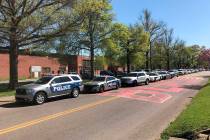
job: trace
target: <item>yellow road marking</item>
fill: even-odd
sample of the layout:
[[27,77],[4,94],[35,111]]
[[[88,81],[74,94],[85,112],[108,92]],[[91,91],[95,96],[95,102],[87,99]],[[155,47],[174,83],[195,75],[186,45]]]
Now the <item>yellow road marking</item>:
[[83,106],[72,109],[71,109],[61,112],[51,115],[39,118],[40,119],[37,119],[23,123],[7,128],[3,129],[0,130],[0,135],[1,135],[11,132],[16,131],[16,130],[24,128],[38,124],[42,122],[54,119],[60,117],[74,113],[80,111],[90,108],[94,107],[98,105],[103,104],[117,99],[120,97],[113,97],[111,98],[99,101],[85,105],[83,105]]

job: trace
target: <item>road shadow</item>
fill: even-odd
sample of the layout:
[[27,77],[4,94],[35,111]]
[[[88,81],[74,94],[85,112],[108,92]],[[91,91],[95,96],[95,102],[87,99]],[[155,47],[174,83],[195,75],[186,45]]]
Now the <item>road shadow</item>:
[[20,103],[16,102],[9,102],[11,103],[2,104],[1,103],[0,108],[19,108],[31,106],[29,103],[21,102]]
[[[25,102],[6,101],[0,101],[0,103],[6,103],[4,104],[0,104],[0,108],[18,108],[27,107],[36,106],[40,106],[33,103]],[[70,99],[74,99],[68,96],[62,96],[60,97],[50,99],[46,99],[48,100],[43,104],[46,104],[57,101],[61,100]]]
[[183,85],[181,88],[189,89],[194,90],[199,90],[203,88],[205,86],[203,85]]

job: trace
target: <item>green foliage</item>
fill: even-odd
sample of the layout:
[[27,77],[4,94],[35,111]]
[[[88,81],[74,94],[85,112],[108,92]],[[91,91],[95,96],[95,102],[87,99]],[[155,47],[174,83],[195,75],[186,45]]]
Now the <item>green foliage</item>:
[[158,69],[162,69],[166,68],[166,50],[163,43],[155,43],[153,50],[155,53],[153,55],[152,64],[154,68]]
[[[142,66],[142,62],[144,62],[144,53],[148,48],[148,34],[144,32],[142,28],[138,26],[132,26],[128,27],[122,24],[116,23],[115,23],[112,28],[113,32],[108,40],[106,40],[105,44],[107,45],[107,49],[105,51],[105,55],[109,61],[109,64],[117,66],[122,65],[120,66],[125,66],[126,62],[127,63],[126,59],[128,54],[131,59],[132,59],[131,64],[132,66],[137,67]],[[128,53],[129,50],[129,55]]]
[[113,16],[112,11],[112,6],[111,6],[109,1],[107,0],[81,0],[80,3],[80,8],[83,12],[84,9],[85,17],[85,18],[81,26],[80,27],[79,34],[80,32],[80,42],[82,46],[83,44],[83,49],[89,50],[89,52],[92,44],[94,46],[93,50],[99,49],[104,47],[101,45],[100,45],[103,40],[107,38],[111,31],[110,30],[111,25]]
[[[0,38],[3,39],[7,46],[11,42],[11,38],[10,34],[13,34],[13,40],[16,40],[17,46],[20,47],[25,47],[25,46],[49,40],[58,36],[64,35],[66,32],[74,30],[75,27],[79,25],[83,17],[83,13],[77,13],[77,9],[73,7],[73,1],[53,1],[31,0],[18,0],[14,1],[1,1],[0,6],[1,9],[0,14]],[[12,27],[15,30],[11,30]]]
[[95,59],[95,68],[98,70],[104,70],[104,67],[108,65],[107,64],[106,60],[104,56],[96,56]]
[[209,111],[210,105],[210,101],[209,103],[210,97],[210,92],[209,94],[210,88],[210,80],[209,82],[198,94],[192,101],[192,103],[188,106],[186,110],[184,110],[178,118],[172,123],[170,125],[163,133],[162,136],[163,139],[167,139],[169,136],[178,137],[184,137],[189,136],[197,132],[207,128],[210,128],[210,109]]

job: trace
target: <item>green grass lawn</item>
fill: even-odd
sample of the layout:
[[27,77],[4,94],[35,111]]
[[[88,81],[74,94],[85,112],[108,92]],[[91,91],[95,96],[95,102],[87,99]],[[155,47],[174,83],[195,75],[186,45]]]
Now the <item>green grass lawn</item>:
[[15,90],[10,90],[8,89],[8,85],[2,84],[0,86],[0,97],[7,96],[13,96],[15,94]]
[[7,91],[5,91],[1,92],[0,90],[0,97],[9,96],[14,96],[15,92],[16,91],[9,90]]
[[175,137],[185,138],[187,137],[194,134],[199,131],[202,130],[209,128],[210,128],[210,80],[207,85],[203,88],[200,91],[194,99],[193,97],[192,103],[188,106],[186,110],[184,110],[176,120],[170,124],[170,126],[163,132],[161,138],[163,139],[161,140],[166,140],[170,137],[168,136]]

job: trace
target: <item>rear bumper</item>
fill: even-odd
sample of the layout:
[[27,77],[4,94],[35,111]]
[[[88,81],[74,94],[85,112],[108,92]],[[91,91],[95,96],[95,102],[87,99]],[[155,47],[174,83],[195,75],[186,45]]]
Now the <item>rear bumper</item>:
[[84,90],[84,85],[80,85],[82,86],[79,86],[80,92],[83,92]]

